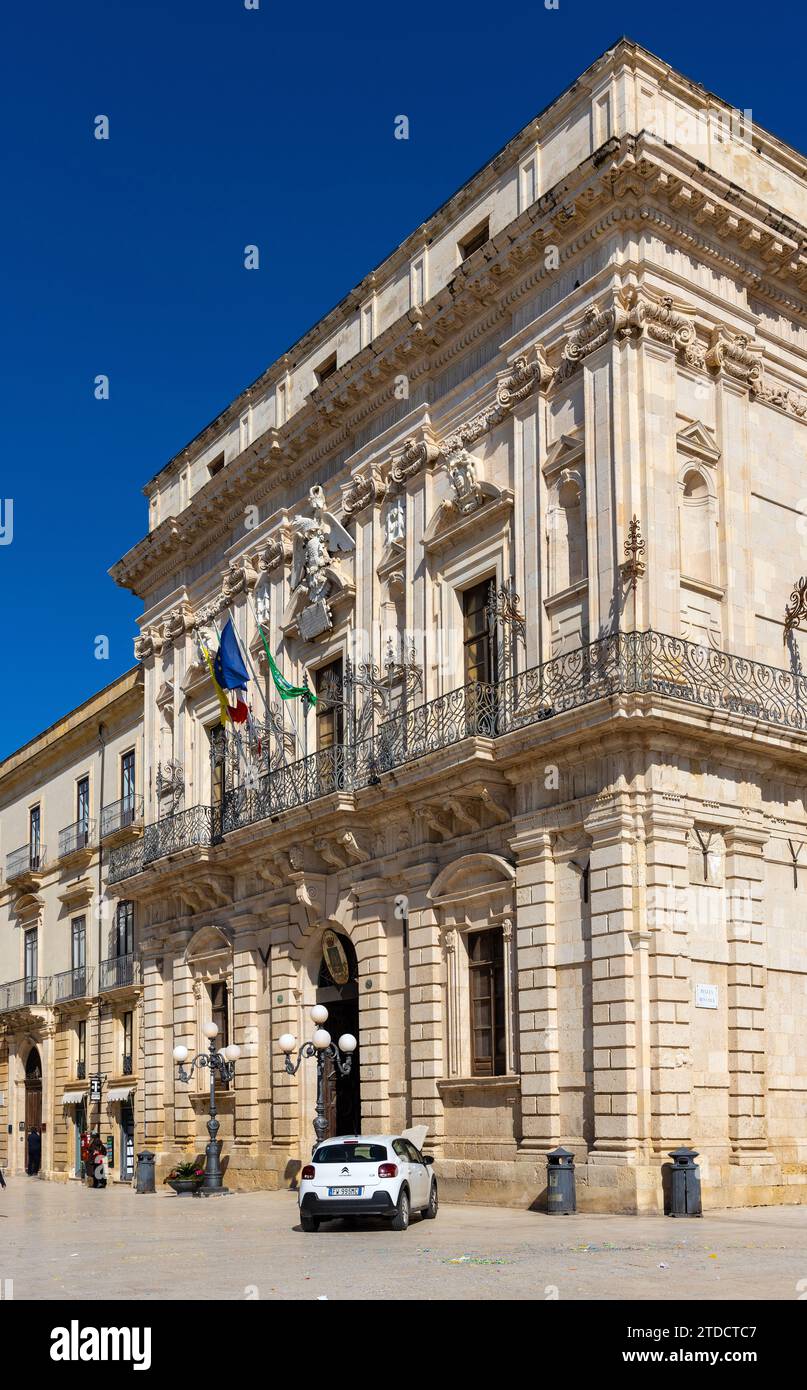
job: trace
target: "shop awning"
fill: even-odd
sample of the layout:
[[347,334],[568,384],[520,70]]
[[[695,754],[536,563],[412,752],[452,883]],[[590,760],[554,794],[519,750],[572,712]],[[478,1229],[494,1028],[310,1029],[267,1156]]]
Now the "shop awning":
[[134,1090],[134,1086],[111,1088],[107,1094],[107,1100],[109,1103],[116,1102],[124,1102],[130,1099]]
[[86,1100],[87,1090],[81,1090],[79,1091],[72,1091],[64,1093],[62,1097],[62,1105],[79,1105]]

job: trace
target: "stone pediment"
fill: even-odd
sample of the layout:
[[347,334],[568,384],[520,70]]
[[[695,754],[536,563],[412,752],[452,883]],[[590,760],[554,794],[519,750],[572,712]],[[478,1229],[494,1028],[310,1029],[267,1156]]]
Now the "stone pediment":
[[479,495],[477,504],[472,510],[460,511],[452,499],[446,499],[438,506],[421,540],[425,550],[430,553],[463,543],[468,536],[498,520],[503,520],[513,507],[513,494],[509,490],[496,488],[493,484],[482,482],[478,484]]
[[41,919],[41,915],[44,908],[44,900],[39,894],[28,891],[19,894],[14,903],[13,910],[21,927],[36,926]]
[[694,421],[679,431],[676,437],[676,443],[679,451],[700,459],[705,462],[716,464],[720,458],[720,451],[717,446],[713,432],[700,421]]
[[173,706],[174,695],[173,686],[170,682],[165,681],[161,683],[156,695],[155,700],[158,707],[162,709]]
[[[209,672],[206,666],[200,661],[195,661],[189,665],[180,683],[180,687],[186,699],[195,697],[206,687],[210,679]],[[158,692],[157,700],[159,704],[160,696]]]
[[440,871],[427,892],[427,896],[432,902],[445,904],[456,901],[463,902],[466,898],[512,890],[515,884],[515,869],[506,859],[499,855],[481,852],[463,856],[448,865]]
[[584,452],[584,441],[582,433],[578,434],[563,434],[549,449],[542,468],[545,475],[582,460]]

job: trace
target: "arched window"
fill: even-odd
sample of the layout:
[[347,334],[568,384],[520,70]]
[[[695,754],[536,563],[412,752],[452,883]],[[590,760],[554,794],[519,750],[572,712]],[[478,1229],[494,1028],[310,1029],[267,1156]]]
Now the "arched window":
[[716,526],[715,501],[706,478],[701,470],[695,467],[688,467],[680,481],[681,492],[679,516],[681,571],[682,576],[712,584],[716,582]]
[[554,502],[550,507],[549,518],[549,536],[551,591],[557,593],[583,580],[587,574],[585,509],[582,476],[576,471],[567,470],[560,475],[556,484]]

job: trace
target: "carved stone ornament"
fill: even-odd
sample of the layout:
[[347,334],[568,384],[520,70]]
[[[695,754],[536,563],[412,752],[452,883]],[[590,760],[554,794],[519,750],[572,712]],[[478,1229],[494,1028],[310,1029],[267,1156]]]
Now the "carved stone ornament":
[[183,604],[169,615],[164,630],[166,640],[176,643],[182,640],[187,632],[192,630],[195,622],[195,618],[192,610],[189,605]]
[[255,587],[258,576],[250,559],[245,558],[238,561],[231,561],[227,571],[222,575],[222,595],[227,602],[236,595]]
[[481,485],[481,466],[479,460],[465,450],[463,450],[448,462],[447,469],[453,492],[452,505],[460,514],[464,515],[475,510],[482,504],[484,497]]
[[258,555],[258,568],[263,571],[270,572],[281,566],[290,564],[292,559],[292,544],[284,530],[270,539],[265,547]]
[[734,335],[719,324],[713,330],[709,347],[705,357],[706,365],[712,371],[723,372],[726,376],[748,388],[755,390],[761,375],[761,346],[752,343],[746,335]]
[[351,516],[355,515],[383,498],[384,492],[384,483],[378,471],[373,469],[370,473],[363,475],[357,475],[343,491],[342,504],[343,511],[346,516]]
[[552,376],[541,350],[536,349],[532,360],[525,355],[517,358],[515,362],[499,380],[495,401],[470,419],[442,441],[440,451],[446,459],[469,447],[503,420],[514,406],[527,397],[536,386],[544,387],[550,384]]
[[769,405],[793,415],[799,419],[807,419],[807,398],[788,387],[771,384],[758,380],[751,387],[754,399],[764,404]]
[[413,477],[424,468],[434,464],[439,457],[440,449],[435,445],[425,439],[420,441],[410,438],[405,441],[403,452],[392,462],[389,473],[390,481],[399,486],[403,486],[407,480]]

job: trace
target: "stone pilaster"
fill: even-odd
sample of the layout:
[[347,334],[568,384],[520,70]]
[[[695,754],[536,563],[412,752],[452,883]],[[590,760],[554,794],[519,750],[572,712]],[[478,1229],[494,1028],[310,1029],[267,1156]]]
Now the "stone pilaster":
[[427,862],[404,874],[408,904],[408,956],[411,1114],[412,1124],[427,1124],[431,1138],[439,1143],[444,1131],[443,1106],[437,1083],[447,1072],[443,1019],[444,1015],[445,966],[436,911],[425,894],[437,872],[437,864]]
[[191,1057],[196,1054],[199,1044],[199,1022],[207,1020],[199,1018],[200,1002],[200,987],[184,957],[191,932],[187,931],[180,936],[175,934],[172,939],[173,958],[171,975],[172,1019],[171,1029],[164,1029],[163,1047],[173,1080],[173,1139],[180,1148],[194,1147],[196,1143],[196,1115],[190,1099],[196,1092],[198,1084],[196,1077],[188,1084],[176,1080],[176,1068],[171,1055],[175,1046],[181,1043],[188,1048]]
[[299,983],[297,966],[290,954],[289,927],[277,926],[272,931],[271,972],[271,1019],[270,1062],[272,1077],[272,1141],[278,1146],[295,1150],[299,1141],[299,1111],[297,1078],[286,1073],[284,1055],[278,1046],[278,1038],[288,1032],[300,1039]]
[[725,831],[728,962],[727,982],[728,988],[729,1136],[732,1152],[730,1160],[736,1164],[768,1161],[766,1111],[766,981],[763,902],[764,850],[768,837],[767,831],[746,826],[739,826]]
[[690,959],[687,910],[689,887],[687,834],[692,824],[692,816],[676,807],[677,799],[654,804],[645,818],[646,848],[646,910],[639,915],[649,950],[650,1018],[651,1039],[650,1086],[652,1110],[649,1133],[654,1152],[665,1155],[673,1147],[691,1141],[692,1075],[690,1025],[693,994],[692,963]]
[[354,886],[357,919],[352,939],[357,955],[358,968],[359,1044],[360,1049],[362,1126],[365,1132],[388,1132],[390,1125],[390,1087],[388,953],[386,922],[392,908],[390,885],[382,879],[358,881]]
[[516,961],[517,985],[515,993],[516,1021],[521,1078],[522,1147],[540,1150],[556,1148],[560,1134],[559,1049],[555,905],[555,873],[550,833],[545,828],[523,828],[510,843],[516,858]]
[[241,1056],[236,1064],[234,1081],[235,1103],[235,1140],[237,1144],[253,1147],[257,1144],[259,1132],[258,1099],[259,1073],[258,1024],[259,977],[260,969],[255,931],[240,919],[235,937],[233,957],[232,1041],[241,1048]]
[[636,1153],[638,1138],[636,1084],[637,1053],[634,954],[631,936],[634,931],[634,825],[623,799],[614,797],[601,802],[585,822],[585,828],[592,841],[589,865],[590,912],[592,951],[592,999],[594,1046],[594,1156],[600,1151],[611,1156]]
[[145,1056],[144,1061],[144,1098],[142,1128],[144,1148],[162,1149],[165,1138],[165,1075],[166,1069],[164,1027],[164,999],[163,948],[159,946],[142,950],[142,972],[144,991],[143,1023]]

